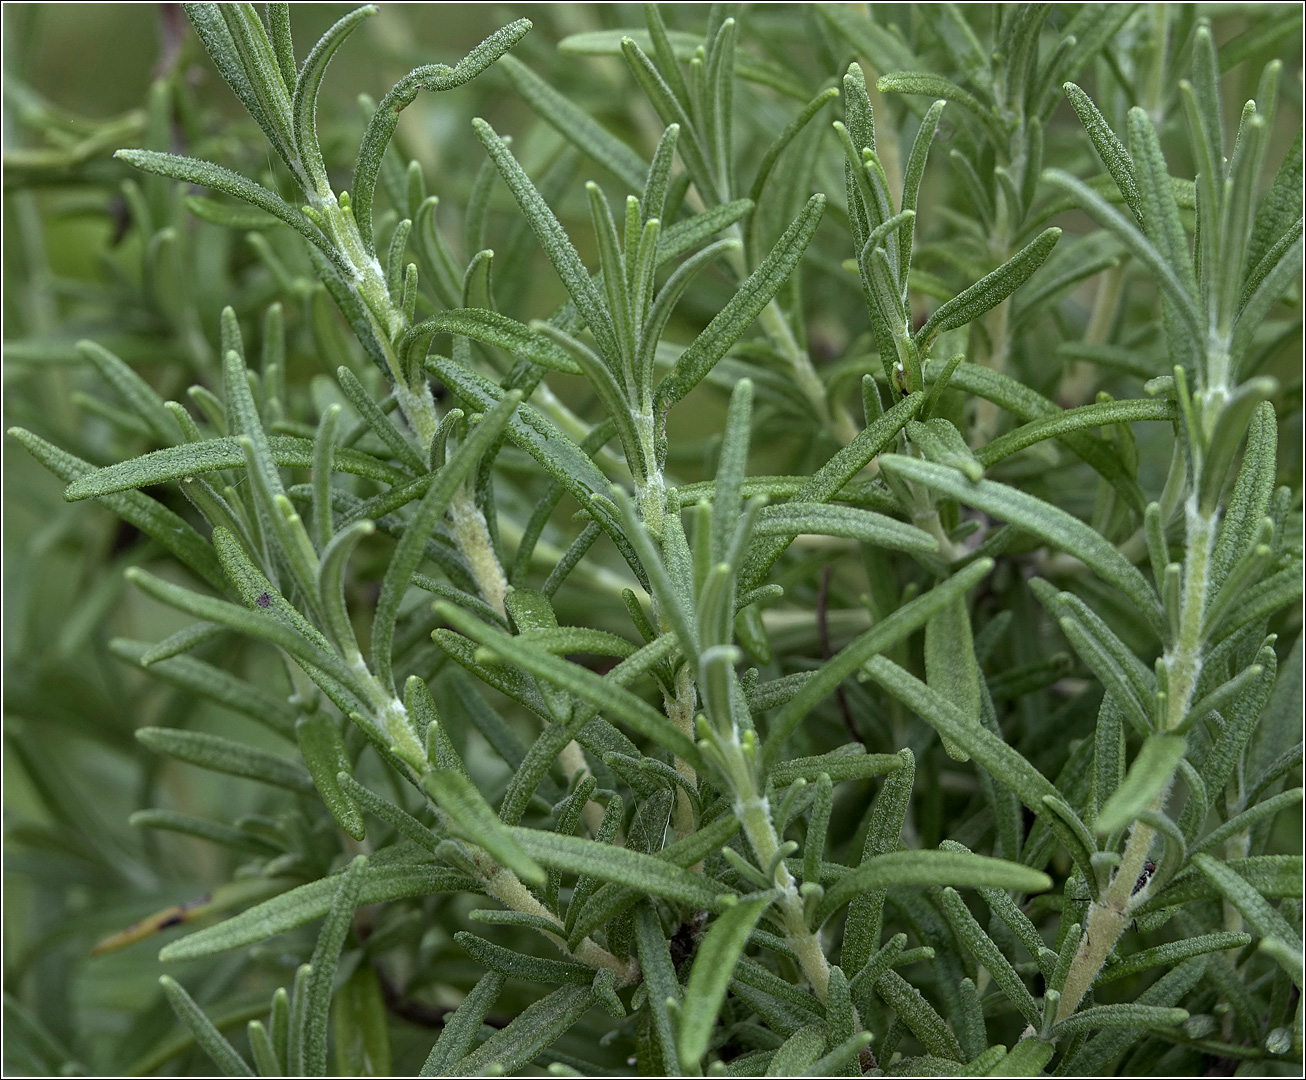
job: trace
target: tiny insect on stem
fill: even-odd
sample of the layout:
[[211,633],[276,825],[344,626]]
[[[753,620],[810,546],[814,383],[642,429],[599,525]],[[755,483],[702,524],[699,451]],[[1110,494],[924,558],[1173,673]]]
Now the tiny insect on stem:
[[1150,859],[1144,862],[1143,868],[1138,877],[1131,891],[1131,896],[1135,895],[1143,889],[1149,882],[1156,869],[1156,864]]

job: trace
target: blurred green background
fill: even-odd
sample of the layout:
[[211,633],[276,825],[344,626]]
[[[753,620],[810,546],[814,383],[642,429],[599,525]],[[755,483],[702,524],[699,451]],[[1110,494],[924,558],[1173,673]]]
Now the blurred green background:
[[[157,947],[177,931],[93,959],[93,944],[154,911],[198,898],[230,877],[239,861],[223,848],[128,826],[132,811],[160,805],[225,819],[270,812],[275,799],[257,787],[158,759],[134,742],[133,731],[144,724],[220,730],[255,745],[272,745],[266,728],[131,670],[108,649],[114,637],[156,642],[184,621],[123,585],[122,571],[133,564],[175,574],[158,547],[96,505],[64,503],[59,482],[9,439],[4,452],[4,980],[7,1018],[25,1037],[6,1041],[6,1071],[39,1072],[42,1039],[53,1038],[91,1073],[120,1074],[159,1067],[186,1045],[158,987]],[[302,262],[295,237],[266,234],[264,250],[240,232],[189,218],[176,262],[145,245],[132,198],[166,203],[167,191],[142,182],[109,155],[150,138],[147,101],[159,76],[176,81],[174,127],[161,135],[254,177],[271,164],[265,143],[198,47],[178,5],[8,4],[4,5],[4,426],[19,424],[98,465],[141,451],[98,403],[111,397],[72,346],[90,337],[119,352],[167,397],[181,398],[188,383],[211,380],[219,311],[230,302],[251,330],[269,301],[286,292],[275,270]],[[455,60],[494,28],[525,14],[536,27],[513,53],[642,151],[650,149],[661,126],[618,60],[559,57],[553,44],[570,33],[643,24],[640,5],[390,5],[365,24],[333,60],[323,88],[323,147],[346,187],[364,118],[356,95],[379,97],[413,65]],[[565,158],[572,168],[560,212],[568,225],[586,218],[578,179],[599,178],[616,193],[612,178],[567,158],[561,137],[535,120],[501,73],[493,71],[453,94],[421,95],[399,123],[402,153],[421,162],[454,230],[484,155],[468,121],[478,114],[517,139],[513,148],[535,177]],[[198,968],[168,967],[204,1006],[220,1001],[231,1019],[264,1014],[270,988],[284,981],[298,959],[281,940]],[[839,272],[844,236],[827,222],[811,253],[808,290],[821,296],[810,344],[818,361],[846,356],[866,322],[855,279]],[[314,377],[359,354],[337,316],[306,293],[299,309],[287,307],[291,383],[307,398]],[[793,103],[748,89],[739,141],[766,145],[793,111]],[[533,244],[522,250],[541,267],[513,315],[544,316],[562,299],[562,289]],[[800,471],[831,449],[772,445],[759,438],[754,472]],[[294,5],[292,18],[299,57],[346,5]],[[1300,333],[1281,343],[1268,368],[1281,377],[1300,416]],[[721,397],[704,394],[677,416],[698,447],[714,428]],[[396,1069],[419,1065],[434,1035],[415,1025],[395,1026]],[[701,325],[725,296],[722,278],[688,302],[679,320]],[[500,187],[491,234],[512,250],[520,223]],[[474,974],[474,965],[450,957],[427,996],[433,1001]],[[1300,58],[1285,73],[1284,131],[1300,122]],[[1253,92],[1260,64],[1244,63],[1225,83],[1230,107]],[[1243,30],[1242,5],[1210,5],[1220,42]],[[831,152],[813,176],[815,190],[842,192],[842,166]],[[1299,429],[1285,428],[1285,482],[1300,488]],[[247,674],[271,663],[237,644],[222,656]],[[666,14],[678,28],[701,27],[705,8],[682,4]],[[762,6],[748,18],[803,20],[796,5]],[[187,1050],[168,1071],[203,1075],[208,1059]],[[423,957],[440,956],[449,939],[436,926],[422,943]],[[946,184],[946,169],[931,167],[926,186]],[[1035,377],[1054,387],[1062,373],[1047,369]],[[588,227],[572,231],[587,258]],[[157,492],[181,509],[180,495]]]

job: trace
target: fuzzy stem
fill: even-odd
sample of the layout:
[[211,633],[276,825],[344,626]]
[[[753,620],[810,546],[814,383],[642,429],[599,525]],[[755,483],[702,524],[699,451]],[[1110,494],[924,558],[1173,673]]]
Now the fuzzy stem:
[[[483,874],[488,893],[513,910],[541,917],[558,926],[559,930],[565,929],[562,921],[539,902],[514,873],[493,863],[485,853],[477,849],[472,854],[472,860],[479,870],[486,863]],[[584,938],[574,951],[568,948],[565,936],[546,932],[547,937],[565,954],[597,970],[605,968],[613,971],[619,986],[632,985],[641,979],[641,971],[637,960],[623,961],[588,938]]]
[[[576,741],[572,739],[559,754],[559,761],[571,782],[588,775],[590,771],[581,748]],[[604,812],[604,807],[592,800],[588,800],[582,811],[582,816],[592,833],[596,833],[601,824]]]
[[[1143,867],[1155,833],[1151,826],[1138,820],[1134,825],[1119,866],[1106,894],[1091,906],[1084,934],[1063,985],[1056,1019],[1058,1023],[1073,1015],[1131,920],[1129,913],[1131,901],[1145,897],[1146,889],[1134,897],[1132,893]],[[1161,810],[1169,787],[1152,802],[1151,809]]]
[[464,486],[460,486],[449,507],[453,537],[471,572],[482,598],[500,615],[506,615],[505,599],[508,591],[508,582],[494,548],[485,516]]
[[[696,695],[695,680],[688,664],[681,666],[676,674],[674,694],[664,693],[664,704],[667,716],[680,731],[692,738]],[[691,804],[687,793],[678,788],[674,816],[674,825],[677,839],[683,839],[695,830],[695,822]],[[692,784],[697,784],[697,776],[693,766],[677,756],[674,764],[677,772]],[[697,872],[702,872],[701,860],[693,869]]]
[[[1195,492],[1189,496],[1186,507],[1188,531],[1178,637],[1166,651],[1163,660],[1167,677],[1165,731],[1175,730],[1186,718],[1201,671],[1203,616],[1207,601],[1209,562],[1219,514],[1201,514]],[[1091,907],[1083,939],[1063,986],[1057,1017],[1058,1023],[1074,1013],[1131,919],[1129,912],[1147,897],[1148,888],[1134,892],[1155,835],[1155,828],[1139,820],[1133,826],[1121,860],[1106,895]],[[1153,812],[1163,810],[1173,778],[1148,806]]]
[[[830,968],[818,938],[806,925],[803,902],[794,879],[782,860],[778,860],[775,872],[775,884],[780,893],[777,903],[783,916],[786,941],[798,956],[801,967],[819,1000],[825,1002],[828,992]],[[772,822],[769,803],[765,796],[758,793],[750,782],[746,791],[737,791],[735,811],[761,866],[766,867],[775,859],[780,843]]]

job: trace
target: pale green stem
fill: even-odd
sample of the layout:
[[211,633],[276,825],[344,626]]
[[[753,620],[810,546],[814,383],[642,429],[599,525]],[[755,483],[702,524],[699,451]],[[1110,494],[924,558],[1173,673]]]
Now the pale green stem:
[[[546,382],[541,381],[532,396],[532,404],[551,420],[579,446],[594,428],[581,419],[556,396]],[[628,481],[634,478],[623,456],[605,448],[599,450],[594,456],[595,461],[605,473]]]
[[1180,631],[1177,640],[1166,650],[1164,661],[1167,678],[1167,710],[1165,724],[1166,730],[1173,730],[1185,719],[1201,672],[1203,618],[1207,602],[1209,565],[1219,514],[1206,515],[1200,511],[1196,493],[1189,495],[1186,510],[1187,524],[1186,553],[1180,611]]
[[[696,697],[695,681],[689,665],[684,663],[676,673],[674,694],[669,695],[664,692],[664,704],[667,715],[677,729],[692,739]],[[677,839],[683,839],[695,830],[695,822],[692,807],[687,793],[678,787],[674,816],[674,825]],[[697,785],[697,775],[692,765],[677,756],[674,765],[678,773],[692,785]],[[702,866],[701,861],[693,868],[700,873]]]
[[506,615],[505,600],[509,586],[490,537],[488,524],[482,511],[464,485],[460,486],[449,507],[452,535],[471,572],[483,599],[500,615]]
[[541,917],[565,932],[557,935],[546,931],[545,935],[565,954],[597,970],[608,969],[614,973],[618,986],[636,984],[642,976],[638,962],[634,959],[623,961],[586,936],[574,950],[567,947],[564,924],[558,917],[541,904],[514,873],[499,866],[485,852],[475,848],[468,848],[472,861],[482,873],[487,893],[513,910]]
[[[846,445],[856,436],[857,430],[847,412],[840,406],[830,409],[825,389],[811,362],[809,354],[799,345],[777,301],[773,298],[762,310],[759,321],[772,346],[788,363],[795,381],[826,429],[831,431],[842,445]],[[742,232],[737,225],[732,227],[731,235],[741,239],[741,246],[728,254],[727,258],[740,282],[749,276],[742,244]]]
[[[1208,594],[1209,562],[1219,514],[1204,515],[1199,509],[1196,493],[1189,495],[1186,509],[1188,532],[1178,636],[1164,654],[1167,688],[1164,730],[1174,730],[1184,721],[1190,708],[1202,667],[1202,622]],[[1137,820],[1131,830],[1121,862],[1104,897],[1092,905],[1078,953],[1072,962],[1063,988],[1057,1016],[1058,1021],[1073,1015],[1132,917],[1129,911],[1148,896],[1147,888],[1133,894],[1156,832],[1152,826]],[[1173,779],[1151,802],[1149,810],[1163,811]]]
[[[570,785],[573,789],[577,780],[589,775],[590,771],[581,748],[576,741],[572,739],[561,751],[558,759],[570,781]],[[592,833],[597,833],[605,811],[602,805],[588,799],[582,811],[582,817]]]
[[664,475],[657,462],[656,443],[656,421],[651,400],[631,414],[645,464],[642,470],[637,462],[631,462],[632,473],[645,473],[635,477],[636,499],[641,519],[652,535],[660,541],[666,510],[666,488]]
[[[346,660],[368,694],[369,702],[382,730],[391,739],[395,753],[419,774],[430,766],[404,703],[387,692],[367,668],[360,655],[355,652]],[[564,923],[541,904],[513,872],[501,866],[485,850],[468,843],[465,850],[485,885],[487,893],[514,910],[543,917],[564,930]],[[586,937],[574,951],[567,948],[565,935],[547,935],[566,954],[592,967],[612,969],[620,985],[628,985],[640,979],[638,962],[621,960]],[[431,804],[442,821],[444,817],[438,806]]]
[[[1082,339],[1086,344],[1097,345],[1105,343],[1118,313],[1125,279],[1125,266],[1116,266],[1107,270],[1100,279],[1095,296],[1093,308]],[[1095,366],[1086,360],[1073,364],[1065,387],[1063,400],[1078,403],[1087,399],[1095,380]]]
[[[820,1001],[826,1002],[830,975],[829,964],[816,934],[807,928],[803,902],[794,879],[780,859],[775,870],[775,885],[780,894],[777,901],[784,923],[786,941],[794,951],[809,982]],[[736,788],[735,811],[761,866],[766,867],[774,860],[780,844],[772,822],[768,800],[756,791],[749,776],[744,789]]]
[[[1132,918],[1129,913],[1133,889],[1141,873],[1155,833],[1151,826],[1138,820],[1134,825],[1119,866],[1106,894],[1091,906],[1079,947],[1063,985],[1056,1020],[1060,1022],[1073,1015]],[[1161,810],[1168,792],[1168,788],[1151,803],[1151,809]],[[1140,900],[1147,894],[1145,890],[1137,895]]]
[[[349,205],[342,206],[323,178],[316,190],[309,189],[309,197],[326,224],[327,232],[355,273],[348,285],[362,303],[375,335],[384,350],[400,408],[424,449],[430,449],[438,426],[434,402],[426,382],[411,387],[399,358],[395,355],[392,343],[409,327],[409,320],[392,299],[378,257],[368,254]],[[491,541],[485,517],[463,485],[455,496],[450,509],[453,537],[472,574],[483,599],[500,614],[505,614],[504,602],[509,585]]]

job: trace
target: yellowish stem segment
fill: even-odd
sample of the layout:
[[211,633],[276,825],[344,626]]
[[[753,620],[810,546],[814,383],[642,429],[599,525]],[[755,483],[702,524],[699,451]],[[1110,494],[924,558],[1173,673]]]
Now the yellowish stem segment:
[[[488,893],[513,910],[541,917],[558,926],[560,931],[564,930],[564,923],[536,899],[515,874],[501,867],[492,870],[487,866],[486,888]],[[568,948],[564,935],[545,932],[547,937],[565,954],[595,969],[607,969],[613,971],[618,986],[636,984],[642,976],[637,960],[622,961],[586,936],[574,951]],[[483,859],[492,862],[483,852],[479,852],[472,860]]]

